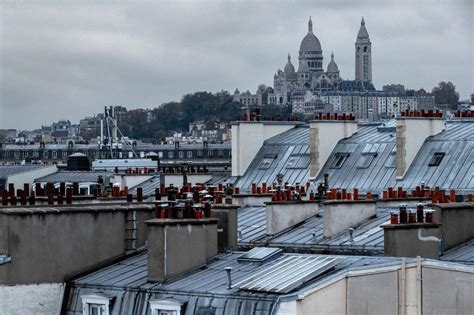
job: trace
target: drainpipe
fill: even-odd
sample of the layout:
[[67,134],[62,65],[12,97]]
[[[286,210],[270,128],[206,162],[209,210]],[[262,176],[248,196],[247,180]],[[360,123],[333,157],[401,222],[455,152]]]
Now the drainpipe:
[[405,315],[406,309],[406,260],[404,256],[401,260],[401,276],[400,301],[400,315]]
[[417,255],[416,260],[416,285],[417,305],[417,315],[422,315],[422,278],[421,261],[421,257]]

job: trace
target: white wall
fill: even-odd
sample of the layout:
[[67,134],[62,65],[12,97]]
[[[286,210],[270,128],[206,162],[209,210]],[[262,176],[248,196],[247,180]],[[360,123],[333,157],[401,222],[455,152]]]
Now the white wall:
[[62,283],[47,283],[43,284],[20,285],[12,286],[0,286],[0,314],[5,315],[19,315],[28,314],[43,315],[60,314],[65,285]]
[[266,209],[267,226],[266,231],[266,235],[274,235],[303,221],[317,214],[319,210],[319,206],[317,202],[284,202],[282,203],[273,203],[267,204]]
[[54,173],[58,170],[56,165],[50,165],[52,166],[43,167],[35,169],[21,173],[16,174],[8,177],[6,184],[7,189],[9,183],[13,183],[15,185],[15,189],[23,189],[23,183],[30,183],[30,188],[35,179],[49,175]]
[[323,233],[325,237],[331,237],[352,227],[356,226],[365,220],[376,215],[377,213],[375,202],[357,201],[352,201],[348,202],[329,202],[324,205],[324,216],[323,214],[324,228]]
[[323,121],[318,120],[310,123],[310,156],[311,160],[310,165],[310,178],[315,178],[334,149],[339,140],[352,136],[357,130],[357,121]]
[[397,118],[396,125],[397,138],[396,139],[397,169],[396,171],[397,179],[402,179],[427,137],[434,135],[440,132],[444,129],[444,120],[440,118],[409,118],[402,117]]
[[238,122],[232,125],[232,176],[242,176],[245,172],[263,144],[265,140],[290,129],[294,128],[294,124],[283,122],[281,124],[272,122],[273,123],[257,122]]

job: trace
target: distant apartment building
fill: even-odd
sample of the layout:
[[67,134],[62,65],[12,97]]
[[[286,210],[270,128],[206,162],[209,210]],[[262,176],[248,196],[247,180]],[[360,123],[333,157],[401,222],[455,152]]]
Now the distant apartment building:
[[233,96],[233,101],[236,102],[241,103],[246,106],[244,107],[255,106],[262,106],[263,103],[262,100],[263,91],[259,88],[256,92],[257,93],[253,94],[248,90],[244,93],[240,93],[239,89],[236,89]]

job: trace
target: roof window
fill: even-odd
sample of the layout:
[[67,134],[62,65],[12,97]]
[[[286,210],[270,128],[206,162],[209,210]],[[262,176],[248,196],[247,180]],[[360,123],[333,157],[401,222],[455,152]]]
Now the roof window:
[[357,164],[357,168],[361,169],[368,168],[374,159],[377,155],[377,153],[369,153],[365,154],[362,154],[359,159]]
[[334,169],[338,169],[342,167],[345,161],[349,155],[348,153],[336,153],[331,163],[330,168]]
[[430,161],[429,162],[428,166],[439,166],[445,155],[445,153],[443,152],[435,152]]

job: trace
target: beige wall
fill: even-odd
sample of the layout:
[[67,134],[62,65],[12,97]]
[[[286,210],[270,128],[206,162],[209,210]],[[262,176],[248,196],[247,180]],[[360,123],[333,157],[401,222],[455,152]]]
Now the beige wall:
[[232,126],[232,176],[242,176],[262,146],[264,141],[276,135],[293,128],[296,125],[282,122],[281,124],[277,123],[253,122],[238,122]]
[[402,265],[370,270],[352,271],[329,280],[327,284],[299,296],[299,300],[295,301],[296,307],[290,302],[281,303],[282,307],[278,307],[278,314],[294,314],[404,314],[408,315],[425,314],[474,314],[474,267],[446,267],[442,264],[435,266],[431,263],[417,265],[413,263],[402,269]]

